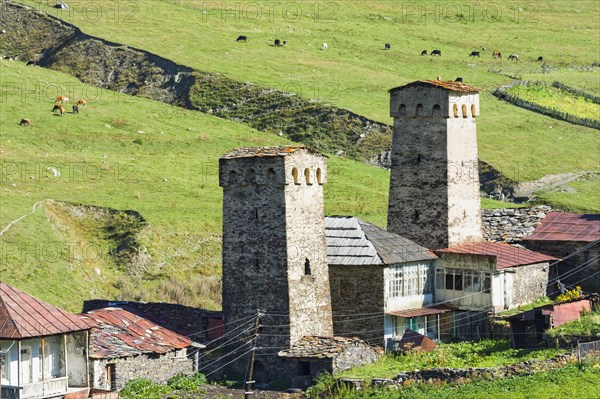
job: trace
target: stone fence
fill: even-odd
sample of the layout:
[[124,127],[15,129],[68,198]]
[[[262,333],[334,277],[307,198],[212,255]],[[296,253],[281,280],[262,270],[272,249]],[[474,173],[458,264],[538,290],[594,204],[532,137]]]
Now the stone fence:
[[506,242],[510,243],[519,241],[533,232],[534,229],[539,225],[546,214],[552,211],[552,208],[548,206],[536,206],[538,207],[507,209],[482,209],[482,219],[484,240],[489,241],[493,241]]
[[586,92],[581,90],[564,84],[557,81],[554,81],[551,86],[570,93],[577,96],[583,97],[595,103],[596,104],[600,104],[600,97]]

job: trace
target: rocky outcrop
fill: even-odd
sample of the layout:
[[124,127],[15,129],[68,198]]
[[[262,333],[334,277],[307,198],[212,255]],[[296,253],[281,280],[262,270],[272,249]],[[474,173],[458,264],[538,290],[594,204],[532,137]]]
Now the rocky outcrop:
[[482,209],[482,216],[484,240],[489,241],[504,242],[513,243],[521,240],[525,237],[532,233],[535,228],[539,225],[546,214],[552,211],[552,208],[548,206],[538,206],[529,208],[487,209]]

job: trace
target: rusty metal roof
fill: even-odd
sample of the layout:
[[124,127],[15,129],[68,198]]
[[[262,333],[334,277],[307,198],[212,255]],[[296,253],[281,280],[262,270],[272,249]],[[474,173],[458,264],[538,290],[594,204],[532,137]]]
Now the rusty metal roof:
[[352,346],[357,346],[362,345],[373,348],[373,350],[380,351],[381,349],[373,346],[358,338],[334,337],[305,336],[296,344],[289,349],[283,350],[278,353],[278,356],[290,358],[333,358],[338,356],[346,349]]
[[230,151],[222,156],[221,159],[235,159],[240,158],[263,157],[282,157],[287,156],[299,150],[305,150],[310,153],[324,156],[317,151],[304,146],[272,146],[270,147],[248,147],[235,149]]
[[555,212],[551,212],[544,218],[539,226],[531,234],[523,240],[550,241],[568,241],[591,242],[600,240],[600,214],[582,214]]
[[477,93],[483,90],[477,87],[465,84],[462,82],[451,81],[433,80],[423,80],[421,81],[417,81],[390,89],[389,92],[400,90],[407,88],[420,86],[424,86],[435,87],[444,89],[455,92],[471,93],[475,92]]
[[489,242],[480,242],[476,243],[468,243],[444,249],[434,250],[438,255],[446,253],[480,255],[484,255],[494,257],[496,261],[496,270],[501,270],[507,268],[532,264],[559,260],[558,258],[523,248],[516,247],[505,243]]
[[436,254],[408,239],[387,231],[379,227],[355,217],[332,216],[325,218],[325,229],[327,249],[327,257],[329,265],[387,265],[422,260],[437,259]]
[[32,296],[10,285],[0,282],[0,339],[21,339],[62,334],[90,329],[91,325],[80,319],[77,315],[71,314]]
[[385,313],[389,315],[402,317],[407,318],[425,316],[429,315],[440,314],[450,312],[453,310],[450,306],[438,305],[436,306],[419,308],[417,309],[402,310],[387,312]]
[[118,358],[150,353],[163,354],[174,350],[188,347],[192,345],[192,341],[185,337],[155,324],[142,317],[120,308],[106,308],[96,310],[80,315],[80,318],[93,324],[90,340],[91,351],[90,358]]

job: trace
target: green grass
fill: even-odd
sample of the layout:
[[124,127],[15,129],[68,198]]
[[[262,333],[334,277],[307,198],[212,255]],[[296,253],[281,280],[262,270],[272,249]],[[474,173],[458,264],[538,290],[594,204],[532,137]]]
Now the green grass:
[[417,369],[423,369],[443,367],[456,368],[483,367],[492,367],[520,362],[532,359],[544,359],[551,358],[562,351],[555,349],[525,350],[512,348],[508,340],[490,340],[467,342],[462,342],[447,344],[441,343],[434,351],[427,353],[421,353],[413,352],[403,355],[388,354],[377,362],[340,373],[340,377],[362,378],[366,379],[377,378],[394,378],[398,373]]
[[564,324],[554,329],[548,330],[547,333],[552,338],[567,336],[595,336],[600,338],[600,310],[582,315],[579,319]]
[[586,177],[570,183],[560,191],[548,191],[536,193],[541,202],[553,204],[556,207],[568,211],[580,213],[600,213],[600,176],[596,174],[595,176]]
[[[598,94],[598,68],[582,71],[598,60],[596,39],[600,32],[597,16],[600,11],[600,3],[590,0],[573,2],[566,0],[520,5],[486,0],[468,5],[448,2],[429,3],[355,0],[327,2],[281,1],[271,9],[268,5],[249,0],[216,2],[142,0],[124,4],[103,0],[74,3],[70,12],[57,11],[45,0],[25,0],[24,2],[74,23],[87,33],[150,51],[179,63],[205,71],[222,73],[234,79],[293,92],[339,106],[382,122],[390,123],[388,89],[415,80],[436,78],[453,79],[459,75],[467,82],[485,89],[481,97],[481,113],[478,124],[480,158],[517,181],[536,179],[548,174],[598,169],[598,156],[593,150],[599,144],[597,131],[573,125],[520,109],[494,98],[490,93],[499,86],[514,80],[508,75],[531,76],[560,81]],[[421,49],[442,49],[443,57],[420,57]],[[543,71],[536,58],[542,54],[547,63],[558,69]],[[271,46],[275,38],[288,40],[289,46],[278,48]],[[495,60],[490,57],[495,48],[505,53],[505,60]],[[481,58],[468,58],[469,52],[487,47]],[[506,61],[506,55],[517,52],[522,59],[518,63]],[[235,43],[238,34],[247,34],[251,40],[247,43]],[[320,51],[321,42],[329,43],[329,51]],[[393,49],[384,52],[383,45],[390,42]]]
[[594,103],[590,100],[580,97],[559,89],[541,84],[531,84],[527,85],[515,85],[506,91],[510,94],[516,96],[524,100],[528,101],[577,116],[581,118],[600,120],[600,105]]
[[496,315],[505,317],[530,310],[536,307],[542,306],[548,304],[555,302],[546,296],[544,296],[529,304],[520,306],[516,308],[500,312]]
[[441,385],[419,384],[398,390],[370,389],[360,392],[345,392],[328,396],[332,399],[360,399],[364,398],[381,399],[472,399],[488,398],[521,399],[579,398],[584,399],[598,399],[598,387],[600,383],[600,364],[594,363],[580,366],[572,365],[544,372],[540,372],[529,376],[507,378],[490,381],[479,381],[462,385]]

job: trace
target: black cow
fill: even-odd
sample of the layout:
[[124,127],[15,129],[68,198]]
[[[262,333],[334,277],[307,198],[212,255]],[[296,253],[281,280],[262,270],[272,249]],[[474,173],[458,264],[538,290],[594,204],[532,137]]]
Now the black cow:
[[543,56],[539,56],[537,60],[539,62],[540,62],[544,61]]
[[281,46],[281,41],[279,39],[275,39],[274,44],[276,46]]
[[287,40],[283,40],[283,46],[287,46],[287,42],[288,44]]
[[508,57],[509,62],[510,60],[519,61],[519,57],[518,54],[510,54]]
[[470,53],[470,57],[480,57],[480,52],[478,51],[473,51]]
[[26,64],[26,66],[33,66],[37,65],[37,62],[35,61],[28,61]]
[[455,82],[463,82],[463,78],[461,77],[457,77],[455,80]]
[[428,54],[427,50],[423,50],[421,53],[421,56],[428,55]]
[[236,40],[236,41],[240,42],[244,41],[242,42],[247,42],[248,40],[247,36],[243,35],[240,35]]
[[431,54],[429,55],[433,56],[434,55],[441,56],[441,50],[432,50]]
[[73,105],[72,108],[73,114],[78,114],[79,110],[79,107],[77,105]]
[[389,43],[385,43],[385,47],[384,45],[385,50],[389,50],[391,49],[391,45]]

